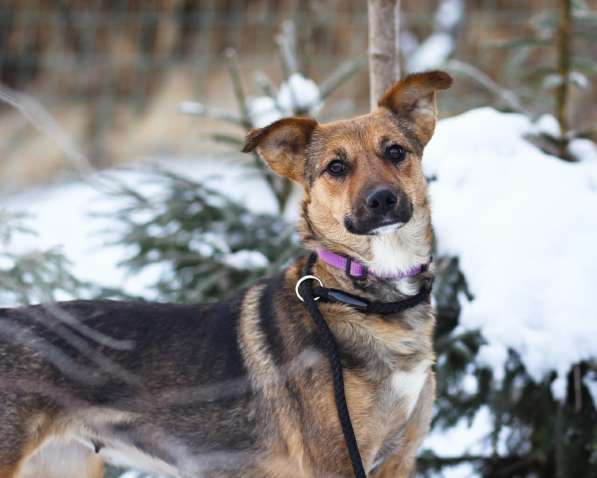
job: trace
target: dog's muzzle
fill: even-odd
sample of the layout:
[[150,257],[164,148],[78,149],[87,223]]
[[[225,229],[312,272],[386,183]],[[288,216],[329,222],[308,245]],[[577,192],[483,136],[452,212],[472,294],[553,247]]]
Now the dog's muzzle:
[[397,228],[406,223],[411,219],[413,212],[412,204],[404,192],[387,187],[376,187],[363,194],[352,214],[346,217],[344,221],[345,226],[348,231],[354,234],[364,235],[375,234],[380,230],[390,230],[392,225]]

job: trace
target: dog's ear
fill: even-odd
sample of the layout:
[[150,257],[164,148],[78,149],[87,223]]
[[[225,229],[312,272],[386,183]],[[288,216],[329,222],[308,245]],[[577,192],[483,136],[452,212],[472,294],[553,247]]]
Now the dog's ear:
[[449,88],[452,83],[452,78],[448,73],[441,71],[430,71],[428,72],[411,74],[389,88],[379,100],[378,106],[388,109],[394,114],[413,122],[423,145],[429,141],[433,133],[437,117],[436,99],[435,94],[437,90],[443,90]]
[[276,173],[289,178],[300,183],[303,179],[304,173],[305,150],[318,123],[314,119],[299,117],[291,117],[279,120],[263,128],[251,130],[247,135],[242,152],[248,152],[256,150],[259,154]]

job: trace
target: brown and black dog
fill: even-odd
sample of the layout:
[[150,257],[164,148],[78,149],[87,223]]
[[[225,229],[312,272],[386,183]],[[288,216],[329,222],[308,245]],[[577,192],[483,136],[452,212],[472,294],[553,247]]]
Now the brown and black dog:
[[[32,477],[89,478],[102,476],[101,460],[179,477],[350,477],[353,473],[335,407],[330,372],[314,323],[294,292],[305,263],[304,257],[275,277],[264,279],[225,302],[201,305],[180,305],[138,302],[80,301],[0,310],[0,478]],[[312,271],[324,284],[371,300],[389,302],[416,294],[433,276],[428,266],[413,276],[396,279],[382,278],[430,262],[432,231],[426,181],[421,164],[423,149],[433,134],[436,118],[435,93],[451,84],[448,74],[435,71],[410,75],[389,89],[371,114],[322,125],[309,118],[286,118],[248,134],[244,151],[256,150],[274,171],[299,183],[305,189],[299,230],[306,249],[323,249],[354,258],[375,273],[359,280],[318,259]],[[434,397],[433,348],[434,313],[426,301],[406,311],[389,316],[366,315],[342,304],[320,303],[320,309],[340,346],[347,400],[364,467],[371,477],[408,477],[414,472],[416,451],[428,429]]]

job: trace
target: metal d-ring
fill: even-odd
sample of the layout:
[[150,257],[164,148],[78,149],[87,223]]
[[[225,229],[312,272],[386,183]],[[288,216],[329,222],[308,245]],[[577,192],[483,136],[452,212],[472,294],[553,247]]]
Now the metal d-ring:
[[[303,281],[308,280],[315,280],[319,283],[322,288],[323,284],[321,280],[317,277],[313,275],[305,275],[298,280],[295,287],[295,292],[298,298],[303,302],[304,302],[304,300],[300,294],[299,292],[299,288]],[[321,297],[317,297],[313,299],[318,301]]]

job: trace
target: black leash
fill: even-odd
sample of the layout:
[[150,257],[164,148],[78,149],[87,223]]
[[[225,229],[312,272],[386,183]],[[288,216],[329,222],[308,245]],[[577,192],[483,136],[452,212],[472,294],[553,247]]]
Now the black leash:
[[[333,334],[321,313],[317,304],[318,299],[329,302],[342,303],[362,312],[367,313],[386,315],[403,311],[430,300],[431,286],[426,287],[416,295],[400,301],[388,303],[372,302],[336,289],[325,288],[319,279],[310,274],[317,259],[317,254],[312,254],[305,265],[304,275],[297,284],[296,290],[298,297],[304,301],[310,315],[318,329],[331,367],[333,383],[334,397],[338,415],[354,473],[356,478],[367,478],[365,472],[347,405],[344,386],[343,372],[338,345]],[[312,280],[318,281],[320,285],[316,287],[312,287]]]

